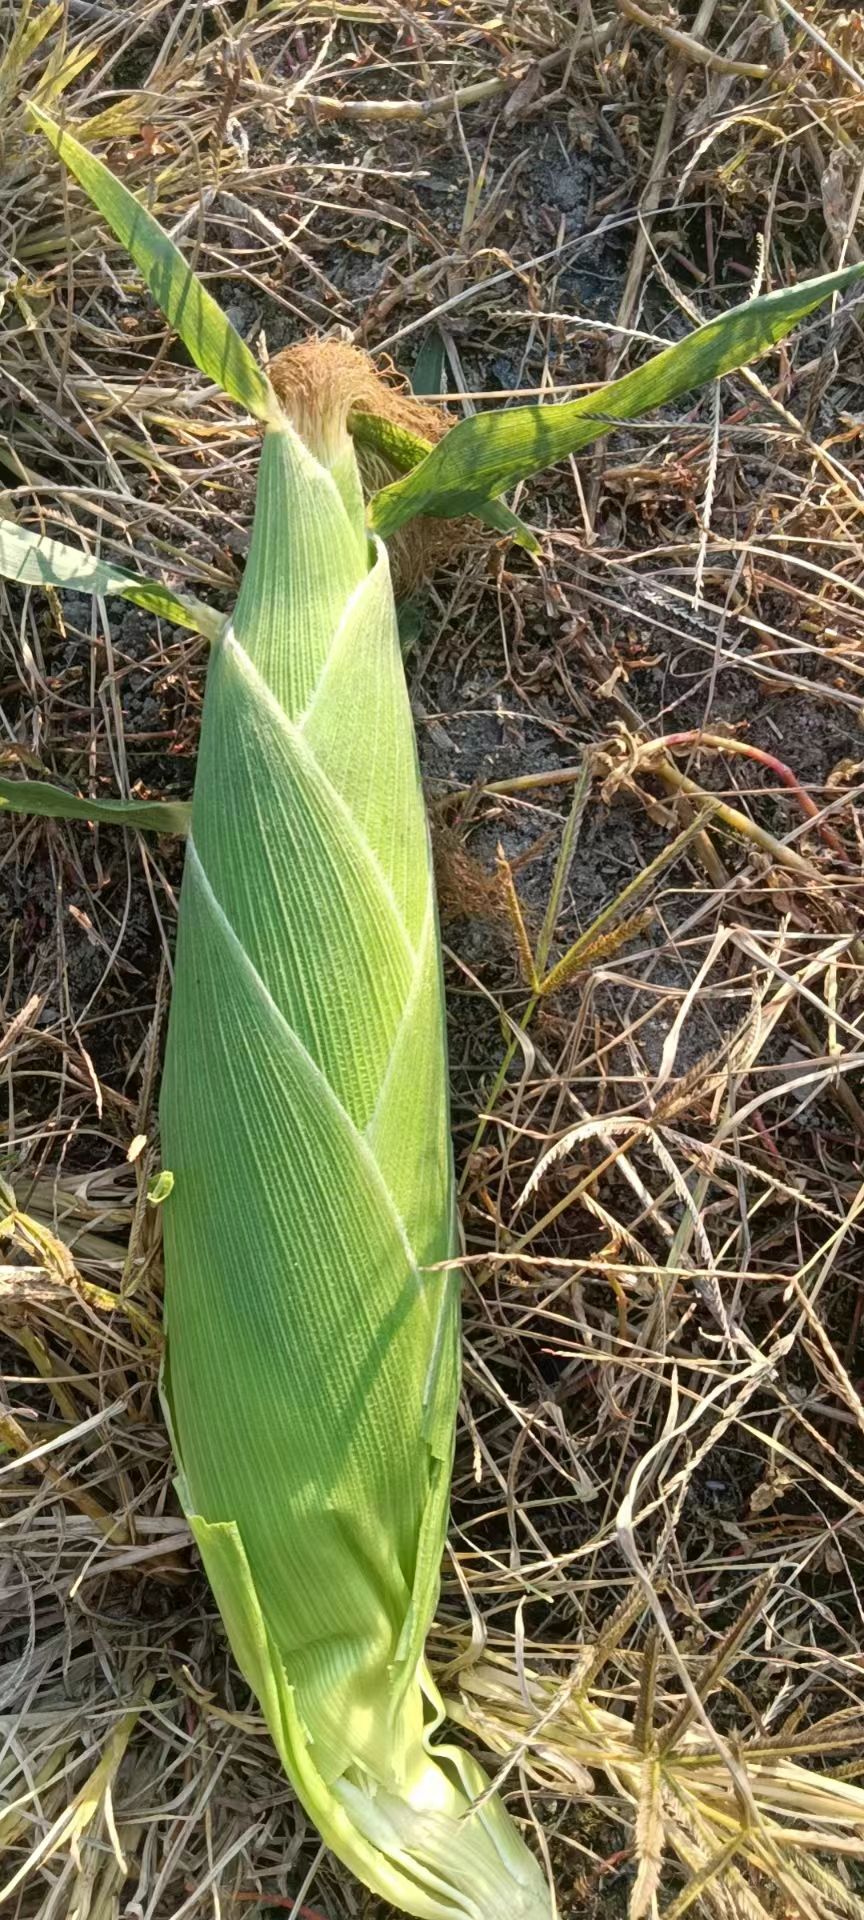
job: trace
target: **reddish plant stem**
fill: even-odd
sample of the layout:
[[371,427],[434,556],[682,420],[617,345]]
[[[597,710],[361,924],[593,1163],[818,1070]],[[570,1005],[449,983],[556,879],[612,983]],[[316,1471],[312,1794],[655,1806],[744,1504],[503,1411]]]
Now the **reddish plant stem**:
[[[298,1906],[293,1897],[256,1891],[247,1891],[227,1892],[220,1889],[220,1898],[235,1904],[255,1904],[276,1909],[294,1911],[300,1920],[327,1920],[327,1916],[320,1911],[307,1905]],[[186,1882],[186,1891],[193,1894],[196,1890],[194,1883]]]
[[658,737],[650,743],[652,747],[675,750],[682,747],[705,748],[714,751],[739,755],[751,759],[774,773],[780,782],[790,790],[805,817],[816,821],[821,838],[846,865],[850,864],[842,842],[829,822],[820,819],[820,809],[789,766],[774,755],[747,742],[730,736],[710,734],[695,729],[690,731]]

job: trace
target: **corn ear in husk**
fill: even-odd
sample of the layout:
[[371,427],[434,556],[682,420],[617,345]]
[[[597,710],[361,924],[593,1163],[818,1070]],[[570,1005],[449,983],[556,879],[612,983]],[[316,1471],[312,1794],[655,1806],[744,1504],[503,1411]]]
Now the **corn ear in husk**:
[[261,1702],[284,1764],[325,1840],[381,1896],[415,1914],[490,1920],[500,1912],[539,1917],[549,1909],[543,1878],[497,1798],[469,1810],[488,1783],[465,1754],[428,1745],[442,1711],[422,1653],[438,1595],[459,1379],[459,1322],[441,972],[427,830],[385,549],[368,543],[351,441],[343,433],[318,461],[287,422],[265,434],[253,544],[234,618],[211,658],[181,901],[177,961],[161,1107],[164,1155],[175,1182],[165,1206],[167,1367],[165,1388],[186,1509],[238,1661]]

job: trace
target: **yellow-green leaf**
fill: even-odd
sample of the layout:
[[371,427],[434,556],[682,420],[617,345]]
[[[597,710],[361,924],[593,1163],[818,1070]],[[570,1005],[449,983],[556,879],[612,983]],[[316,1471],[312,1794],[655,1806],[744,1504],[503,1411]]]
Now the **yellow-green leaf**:
[[111,563],[94,557],[48,536],[40,535],[11,521],[0,520],[0,573],[1,577],[24,584],[103,595],[117,594],[132,603],[167,620],[200,633],[212,641],[224,627],[224,616],[200,601]]
[[864,263],[747,302],[711,321],[629,373],[574,402],[480,412],[458,423],[411,472],[378,492],[369,505],[370,526],[385,538],[419,513],[446,518],[480,512],[485,502],[596,439],[619,423],[639,417],[747,363],[782,339],[792,327],[831,296],[853,285],[864,272]]
[[152,295],[171,326],[177,331],[199,369],[262,423],[278,416],[278,403],[269,382],[243,340],[173,242],[150,213],[102,162],[31,100],[27,110],[29,124],[41,131],[77,179],[139,268]]
[[77,820],[123,826],[158,833],[184,835],[188,831],[190,811],[188,804],[181,801],[107,800],[75,795],[50,782],[0,778],[0,812],[9,811],[29,816],[66,820]]

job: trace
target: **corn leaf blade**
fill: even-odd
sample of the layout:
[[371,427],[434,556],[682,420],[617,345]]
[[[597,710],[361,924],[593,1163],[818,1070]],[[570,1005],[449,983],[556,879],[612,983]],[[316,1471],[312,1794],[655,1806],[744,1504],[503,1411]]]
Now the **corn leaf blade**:
[[31,100],[27,110],[28,123],[41,131],[84,189],[136,263],[156,303],[188,349],[197,367],[253,416],[265,423],[276,416],[279,408],[270,384],[248,347],[158,222],[102,162]]
[[[382,417],[357,410],[351,414],[349,422],[354,439],[360,445],[380,453],[401,472],[408,473],[423,463],[432,451],[433,444],[401,425]],[[476,516],[490,529],[505,535],[531,554],[540,553],[540,543],[536,535],[502,500],[494,499],[476,506]]]
[[370,504],[369,525],[385,539],[420,512],[447,518],[480,511],[482,504],[611,430],[617,423],[639,417],[747,363],[772,346],[834,293],[841,293],[860,279],[864,265],[858,265],[749,301],[711,321],[625,376],[574,402],[481,412],[458,423],[411,472],[377,493]]
[[22,584],[80,591],[98,595],[116,595],[167,620],[214,640],[224,625],[224,617],[206,604],[138,574],[132,573],[73,548],[49,536],[39,535],[10,521],[0,519],[0,577]]
[[102,823],[167,834],[185,835],[189,827],[190,807],[183,801],[105,800],[75,795],[50,782],[0,778],[0,813],[8,811],[34,817]]
[[478,505],[476,513],[481,522],[491,530],[507,537],[524,550],[536,556],[541,552],[541,544],[534,531],[499,498]]

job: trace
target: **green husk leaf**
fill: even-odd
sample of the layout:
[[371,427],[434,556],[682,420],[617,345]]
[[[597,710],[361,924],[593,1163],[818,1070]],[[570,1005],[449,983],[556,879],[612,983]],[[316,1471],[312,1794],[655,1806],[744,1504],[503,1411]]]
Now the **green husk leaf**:
[[[402,426],[379,416],[354,410],[348,419],[353,437],[359,445],[369,447],[382,454],[398,469],[408,474],[426,461],[433,451],[433,444]],[[525,550],[537,555],[541,549],[537,536],[502,500],[494,499],[478,505],[472,510],[481,521],[492,530],[506,535]],[[383,496],[380,491],[373,499],[373,522],[376,504]]]
[[181,801],[103,800],[75,795],[49,782],[0,778],[0,812],[9,811],[30,816],[63,820],[76,820],[122,826],[163,834],[185,835],[189,830],[190,806]]
[[278,417],[278,403],[269,382],[248,347],[158,222],[102,162],[31,100],[27,109],[28,124],[42,132],[65,164],[69,167],[138,267],[156,303],[185,344],[198,368],[262,423]]
[[167,620],[201,634],[212,642],[224,626],[224,616],[192,596],[186,595],[73,548],[49,536],[39,535],[8,520],[0,520],[0,576],[23,584],[86,592],[96,595],[119,595],[128,601]]
[[459,1309],[441,969],[428,836],[386,552],[359,539],[342,492],[286,422],[265,436],[252,545],[234,620],[211,656],[181,905],[175,979],[160,1108],[163,1149],[175,1183],[164,1204],[166,1352],[164,1390],[185,1505],[232,1643],[300,1798],[331,1847],[382,1897],[427,1920],[547,1920],[548,1898],[536,1864],[495,1796],[470,1811],[487,1782],[463,1755],[428,1746],[441,1714],[422,1657],[437,1598],[459,1385]]
[[419,513],[448,518],[482,510],[483,503],[610,431],[617,423],[639,417],[750,361],[779,341],[791,328],[831,296],[852,286],[864,272],[864,263],[747,302],[706,324],[625,376],[574,402],[480,412],[458,423],[410,473],[375,494],[369,508],[370,526],[385,538]]
[[[544,1912],[536,1896],[544,1891],[531,1859],[497,1798],[472,1813],[472,1803],[489,1790],[486,1777],[468,1755],[450,1746],[435,1748],[433,1758],[422,1741],[420,1766],[437,1775],[436,1760],[445,1762],[450,1778],[446,1809],[429,1814],[416,1799],[411,1806],[380,1787],[373,1795],[365,1783],[329,1781],[320,1771],[298,1699],[271,1633],[238,1525],[234,1523],[208,1523],[190,1508],[188,1490],[181,1476],[176,1486],[226,1625],[236,1660],[261,1703],[274,1742],[301,1801],[327,1844],[360,1878],[390,1904],[428,1920],[459,1913],[467,1920],[495,1920],[505,1912],[510,1920],[527,1920]],[[431,1709],[426,1738],[441,1721],[440,1699],[424,1671],[421,1695]]]

